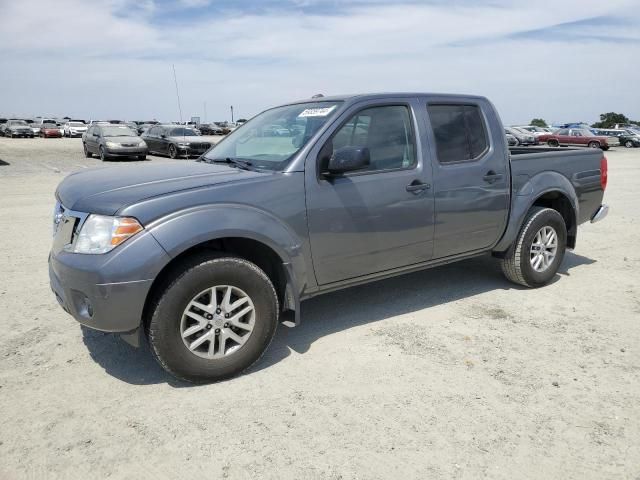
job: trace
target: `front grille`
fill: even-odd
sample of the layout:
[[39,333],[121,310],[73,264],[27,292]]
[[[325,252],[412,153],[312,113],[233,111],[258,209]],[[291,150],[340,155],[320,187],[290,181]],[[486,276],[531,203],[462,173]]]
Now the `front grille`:
[[208,143],[191,143],[190,146],[190,148],[197,150],[205,150],[209,148],[210,148],[211,145]]

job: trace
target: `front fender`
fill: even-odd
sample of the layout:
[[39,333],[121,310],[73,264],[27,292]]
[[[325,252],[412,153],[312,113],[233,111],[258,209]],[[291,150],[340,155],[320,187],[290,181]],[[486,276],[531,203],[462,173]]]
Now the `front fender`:
[[172,259],[194,246],[213,240],[234,237],[252,239],[269,247],[279,256],[287,269],[296,292],[300,292],[307,283],[307,266],[303,254],[302,244],[299,236],[280,219],[270,213],[251,206],[234,204],[217,204],[213,205],[193,207],[172,213],[149,224],[147,228]]
[[514,242],[523,224],[527,214],[537,199],[549,192],[560,192],[569,200],[572,206],[574,217],[574,225],[577,225],[578,214],[579,212],[578,199],[574,187],[568,179],[560,173],[553,171],[544,171],[529,178],[521,184],[517,183],[518,178],[514,179],[511,207],[508,226],[503,236],[493,250],[495,252],[502,252],[507,250]]

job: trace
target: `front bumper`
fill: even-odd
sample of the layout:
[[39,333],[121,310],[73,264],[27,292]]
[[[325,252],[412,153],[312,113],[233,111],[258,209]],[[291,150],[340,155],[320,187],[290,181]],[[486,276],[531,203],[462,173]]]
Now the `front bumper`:
[[131,147],[109,148],[105,148],[105,152],[107,156],[111,157],[115,157],[119,156],[124,157],[129,157],[133,156],[146,155],[148,151],[148,147],[144,146],[142,147]]
[[598,208],[598,209],[592,217],[591,219],[591,223],[595,223],[600,221],[602,220],[608,215],[609,209],[608,205],[604,204]]
[[51,251],[49,258],[50,285],[59,304],[81,324],[94,329],[107,332],[132,332],[140,326],[145,302],[154,279],[170,258],[149,232],[143,232],[105,255],[97,255],[75,254],[62,251]]

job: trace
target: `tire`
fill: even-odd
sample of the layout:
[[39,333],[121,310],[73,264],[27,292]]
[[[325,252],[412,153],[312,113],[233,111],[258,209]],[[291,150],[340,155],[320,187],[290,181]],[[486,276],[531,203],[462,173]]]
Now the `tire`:
[[99,157],[102,162],[106,161],[106,157],[107,158],[105,154],[104,148],[105,147],[101,146],[99,148]]
[[554,147],[554,148],[559,146],[559,142],[556,140],[548,140],[547,143],[549,147]]
[[588,143],[588,147],[591,148],[595,149],[596,148],[600,148],[600,143],[596,141],[592,141]]
[[[553,209],[541,207],[533,207],[530,211],[518,236],[515,243],[510,249],[506,257],[501,260],[502,270],[507,279],[517,284],[532,288],[540,287],[548,284],[555,275],[562,262],[566,248],[567,231],[565,222],[560,213]],[[550,228],[556,233],[556,247],[553,258],[542,272],[534,267],[535,257],[532,251],[534,240],[543,228]]]
[[177,149],[174,145],[170,145],[168,149],[169,157],[172,159],[176,159],[178,155],[177,153]]
[[92,154],[88,149],[85,142],[84,144],[83,142],[83,148],[85,157],[88,158],[92,158],[93,155]]
[[146,159],[146,155],[139,155],[138,158],[138,160],[145,161]]
[[633,142],[631,141],[626,141],[624,145],[627,148],[633,148],[634,146]]
[[[208,255],[195,257],[160,287],[151,304],[150,317],[146,331],[152,353],[161,366],[172,375],[180,379],[195,383],[203,383],[219,381],[238,375],[259,360],[269,345],[276,331],[278,319],[278,299],[272,283],[265,273],[253,263],[237,257]],[[223,333],[230,330],[212,322],[227,322],[216,314],[221,310],[211,311],[213,319],[205,320],[201,315],[206,315],[203,309],[199,318],[207,325],[183,340],[182,333],[195,326],[202,326],[199,319],[195,324],[185,324],[193,321],[183,314],[193,300],[198,299],[202,303],[208,301],[199,296],[215,286],[219,287],[218,299],[214,302],[208,297],[213,309],[222,308],[225,289],[230,286],[249,297],[253,310],[253,329],[247,336],[246,343],[239,345]],[[206,340],[197,347],[195,353],[186,345],[202,336],[213,338],[215,354],[220,354],[220,333],[226,338],[224,351],[227,347],[237,349],[216,358],[205,358],[212,347],[210,340]],[[236,328],[235,334],[247,333]],[[232,310],[235,314],[240,310]]]

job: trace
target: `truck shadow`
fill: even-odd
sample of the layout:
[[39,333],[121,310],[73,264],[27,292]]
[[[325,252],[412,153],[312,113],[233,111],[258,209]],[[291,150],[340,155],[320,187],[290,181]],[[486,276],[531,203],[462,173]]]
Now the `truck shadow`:
[[[423,310],[464,298],[495,290],[523,289],[504,279],[497,261],[485,256],[327,294],[302,302],[302,322],[300,326],[292,329],[280,326],[272,343],[265,355],[248,373],[254,373],[282,361],[294,352],[304,354],[317,339],[364,324],[372,324],[395,316]],[[161,383],[165,382],[177,389],[194,385],[174,379],[154,361],[146,343],[139,348],[131,347],[117,335],[101,333],[82,327],[84,342],[93,360],[109,374],[130,384],[141,385]],[[574,268],[596,263],[591,259],[568,251],[554,283]]]

